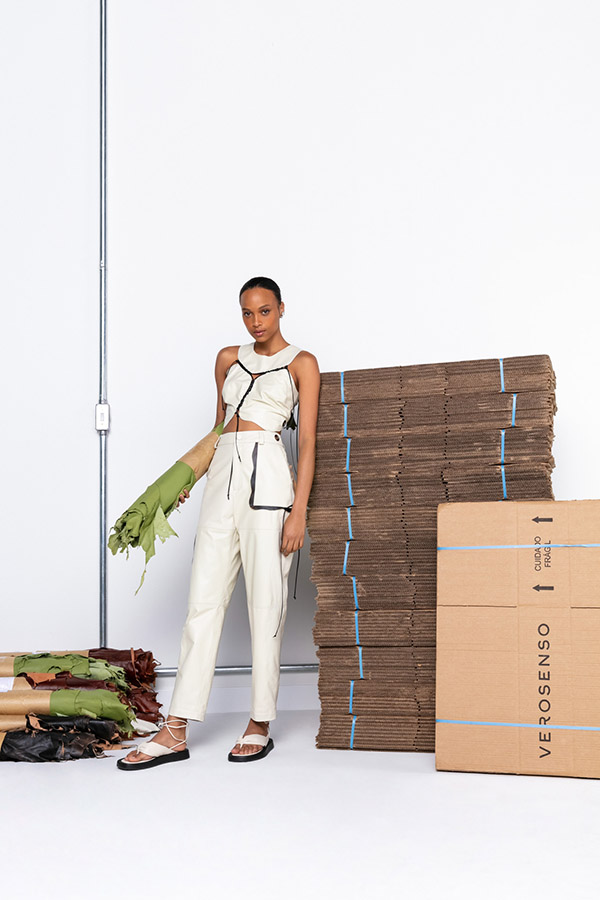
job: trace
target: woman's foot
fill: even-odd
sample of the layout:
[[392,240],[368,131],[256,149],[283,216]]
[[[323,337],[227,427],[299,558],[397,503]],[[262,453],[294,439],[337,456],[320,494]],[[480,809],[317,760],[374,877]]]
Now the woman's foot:
[[[269,721],[259,722],[250,718],[249,723],[244,733],[244,735],[251,733],[254,734],[258,733],[266,735],[268,734],[269,726]],[[237,742],[231,752],[234,754],[244,754],[260,752],[263,748],[261,745],[251,744],[245,744],[240,746]]]
[[[185,739],[186,731],[182,724],[187,724],[187,720],[179,717],[169,715],[167,721],[175,737],[173,737],[165,725],[156,735],[152,737],[152,741],[166,746],[171,747],[177,744],[176,751],[183,751],[186,747]],[[123,758],[128,762],[139,763],[153,758],[145,753],[139,753],[137,749],[132,751]]]

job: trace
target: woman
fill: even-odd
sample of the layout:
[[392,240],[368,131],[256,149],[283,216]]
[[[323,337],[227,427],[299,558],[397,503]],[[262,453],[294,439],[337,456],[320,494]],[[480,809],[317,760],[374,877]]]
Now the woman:
[[[151,741],[147,741],[116,763],[120,769],[145,768],[190,757],[185,738],[188,719],[204,721],[224,618],[242,564],[244,570],[252,644],[252,696],[249,724],[227,757],[235,763],[263,758],[273,747],[268,723],[275,718],[280,669],[280,649],[287,609],[287,581],[294,552],[303,546],[308,499],[314,475],[320,373],[315,355],[285,342],[279,327],[285,308],[278,285],[267,277],[256,277],[245,283],[239,297],[243,321],[254,341],[221,349],[217,356],[215,370],[218,397],[215,424],[226,422],[208,470],[194,549],[187,615],[183,630],[178,669],[167,722]],[[280,434],[296,403],[300,402],[297,485],[293,480]],[[178,498],[182,504],[189,495],[187,490]]]

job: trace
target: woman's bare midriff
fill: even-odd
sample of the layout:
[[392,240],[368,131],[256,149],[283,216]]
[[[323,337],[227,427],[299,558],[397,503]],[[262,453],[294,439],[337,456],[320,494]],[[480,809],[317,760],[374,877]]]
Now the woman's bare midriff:
[[[240,418],[238,431],[255,430],[266,430],[256,423]],[[235,414],[224,429],[222,433],[228,433],[226,432],[236,431],[236,417]],[[281,431],[277,432],[281,434]]]

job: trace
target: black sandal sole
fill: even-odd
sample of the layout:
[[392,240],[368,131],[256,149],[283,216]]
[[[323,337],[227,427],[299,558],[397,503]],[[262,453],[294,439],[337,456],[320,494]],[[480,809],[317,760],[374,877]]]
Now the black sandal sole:
[[127,763],[122,759],[117,760],[116,766],[120,769],[126,771],[149,768],[166,763],[187,759],[191,756],[187,748],[182,751],[176,751],[171,754],[154,758],[137,763]]
[[253,754],[233,754],[231,751],[228,756],[228,761],[235,762],[248,762],[260,759],[267,755],[274,747],[273,739],[270,736],[267,744],[259,751]]

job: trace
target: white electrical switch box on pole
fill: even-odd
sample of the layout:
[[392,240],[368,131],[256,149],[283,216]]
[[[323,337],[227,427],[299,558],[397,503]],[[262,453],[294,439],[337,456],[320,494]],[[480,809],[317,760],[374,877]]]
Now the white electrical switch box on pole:
[[110,412],[109,404],[105,403],[97,403],[95,409],[95,426],[97,431],[109,431],[109,417],[110,419],[109,410]]

